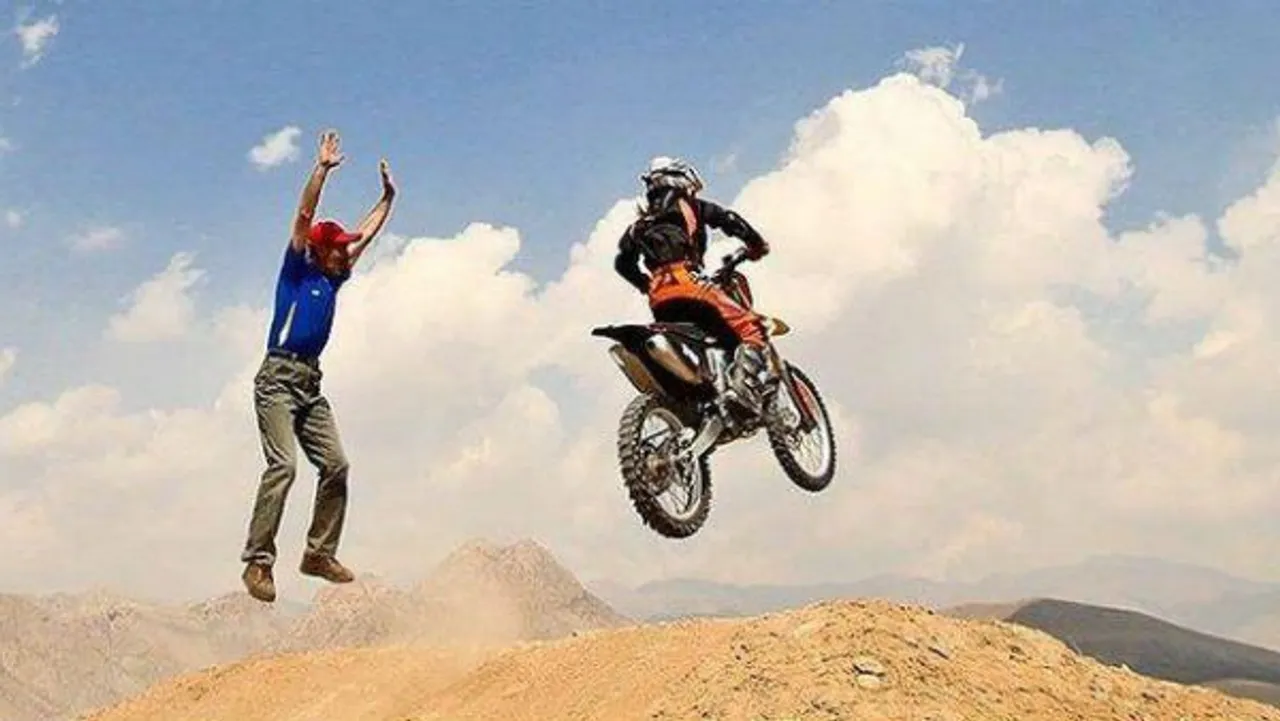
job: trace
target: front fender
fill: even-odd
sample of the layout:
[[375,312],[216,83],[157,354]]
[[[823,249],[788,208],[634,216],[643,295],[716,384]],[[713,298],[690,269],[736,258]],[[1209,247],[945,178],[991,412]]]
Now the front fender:
[[784,321],[779,318],[768,316],[762,316],[762,320],[768,335],[773,337],[782,336],[788,334],[791,330],[790,326]]

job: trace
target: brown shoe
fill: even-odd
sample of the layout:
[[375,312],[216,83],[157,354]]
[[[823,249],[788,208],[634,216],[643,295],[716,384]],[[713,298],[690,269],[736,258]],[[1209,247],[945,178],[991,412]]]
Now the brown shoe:
[[248,563],[242,575],[242,579],[250,595],[260,601],[269,603],[274,602],[276,595],[271,566],[259,563]]
[[303,560],[300,566],[300,572],[306,575],[319,577],[334,583],[348,583],[354,580],[354,574],[348,569],[331,556],[309,554],[304,556]]

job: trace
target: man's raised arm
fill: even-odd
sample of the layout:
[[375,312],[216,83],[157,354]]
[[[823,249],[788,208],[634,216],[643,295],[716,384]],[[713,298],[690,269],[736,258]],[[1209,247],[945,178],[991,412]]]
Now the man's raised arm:
[[390,174],[389,165],[386,159],[382,159],[379,164],[379,169],[382,187],[382,195],[358,226],[357,231],[361,237],[352,243],[349,252],[350,262],[354,264],[381,230],[389,215],[393,201],[397,191]]
[[343,159],[340,149],[340,141],[337,131],[329,130],[321,135],[316,162],[301,195],[291,234],[291,244],[295,250],[302,250],[306,244],[309,231],[317,208],[324,183],[330,170],[339,165]]

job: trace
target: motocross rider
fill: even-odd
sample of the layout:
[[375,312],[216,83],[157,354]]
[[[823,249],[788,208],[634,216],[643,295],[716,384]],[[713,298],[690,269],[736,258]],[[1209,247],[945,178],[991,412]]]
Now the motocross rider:
[[[696,196],[705,186],[695,167],[681,159],[659,156],[652,159],[647,172],[639,176],[645,187],[645,199],[637,206],[637,218],[621,236],[614,270],[648,298],[655,320],[666,322],[689,321],[729,342],[734,354],[728,373],[733,398],[752,412],[759,412],[765,391],[776,381],[777,375],[770,361],[760,316],[740,305],[719,286],[702,275],[707,244],[708,225],[744,242],[749,260],[760,260],[770,251],[767,241],[736,212]],[[638,267],[642,257],[649,275]]]

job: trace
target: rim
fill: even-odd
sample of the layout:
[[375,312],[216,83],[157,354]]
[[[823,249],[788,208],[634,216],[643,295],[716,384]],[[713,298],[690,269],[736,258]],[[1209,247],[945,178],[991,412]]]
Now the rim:
[[797,400],[792,392],[787,393],[788,404],[786,444],[800,468],[807,474],[816,478],[826,474],[832,461],[830,427],[827,416],[808,382],[794,374],[795,385],[805,397],[806,405],[814,409],[816,418],[815,427],[807,432],[800,430],[801,415]]
[[[673,413],[663,408],[655,408],[648,413],[642,425],[640,443],[643,449],[646,482],[654,499],[666,515],[680,521],[687,521],[695,516],[701,504],[703,495],[703,482],[701,466],[696,458],[674,463],[670,462],[671,456],[687,445],[694,432],[686,427]],[[660,465],[666,465],[665,469],[652,467],[655,461]],[[651,431],[651,422],[660,427]]]

